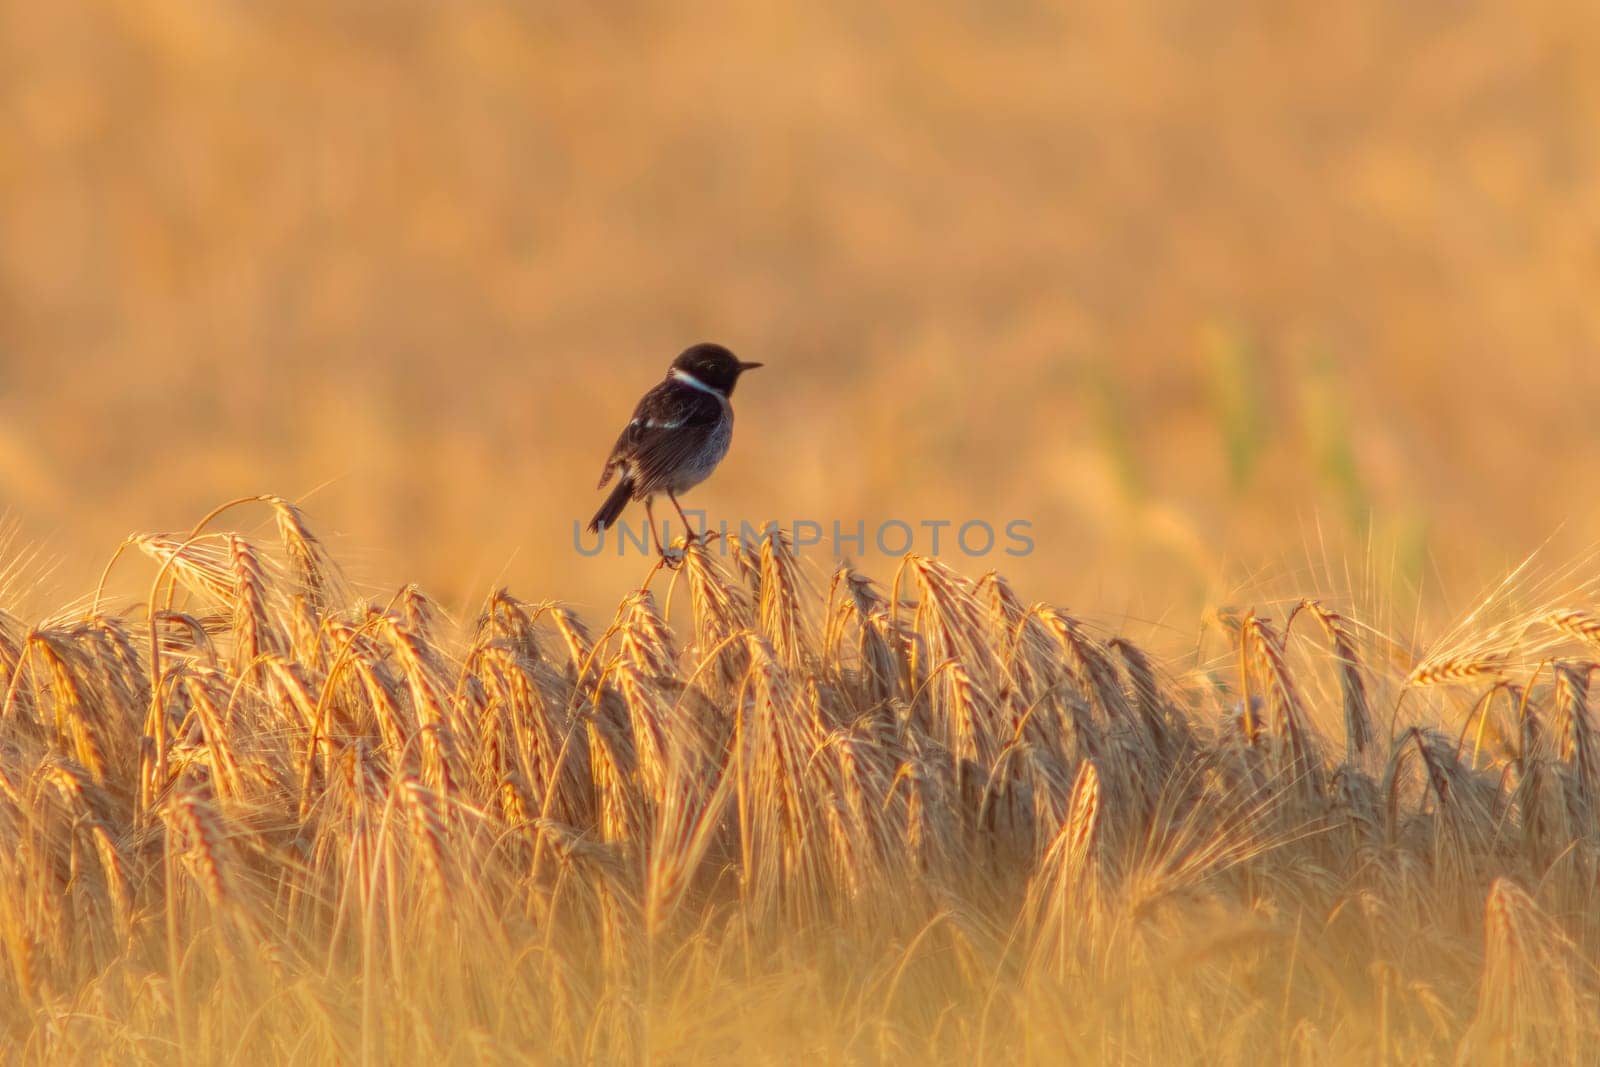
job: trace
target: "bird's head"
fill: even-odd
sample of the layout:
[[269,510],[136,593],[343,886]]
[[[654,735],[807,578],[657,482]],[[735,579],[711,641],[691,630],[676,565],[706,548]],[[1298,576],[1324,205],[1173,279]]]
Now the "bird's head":
[[699,343],[685,350],[674,360],[671,371],[690,377],[696,382],[725,396],[731,396],[737,381],[743,372],[760,367],[762,363],[741,361],[726,347],[712,343]]

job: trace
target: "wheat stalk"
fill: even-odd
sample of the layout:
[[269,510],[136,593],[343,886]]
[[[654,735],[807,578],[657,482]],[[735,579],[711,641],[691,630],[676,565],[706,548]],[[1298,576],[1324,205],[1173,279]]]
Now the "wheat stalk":
[[[463,626],[413,585],[382,605],[356,603],[298,507],[264,496],[279,536],[261,541],[204,522],[187,538],[146,535],[127,542],[156,561],[147,610],[122,613],[109,596],[36,626],[0,619],[0,1024],[28,1062],[92,1059],[148,1048],[195,1060],[491,1059],[527,1047],[554,1061],[783,1059],[1017,1061],[1246,1062],[1299,1055],[1401,1062],[1582,1060],[1594,1043],[1600,981],[1581,948],[1600,941],[1600,760],[1589,714],[1590,662],[1563,658],[1522,669],[1562,638],[1591,645],[1586,609],[1494,617],[1486,606],[1411,669],[1360,652],[1384,637],[1316,595],[1302,599],[1283,628],[1253,611],[1216,611],[1239,663],[1177,664],[1080,614],[1028,604],[1000,574],[970,580],[947,562],[908,556],[885,589],[844,567],[820,596],[780,535],[734,549],[729,567],[698,543],[685,546],[686,607],[660,585],[623,596],[609,627],[592,633],[572,609],[495,590]],[[1285,645],[1300,612],[1316,620],[1340,684],[1318,686]],[[1372,727],[1377,693],[1402,693],[1389,738]],[[1345,751],[1336,767],[1316,724],[1343,718]],[[1483,685],[1470,706],[1444,687]]]

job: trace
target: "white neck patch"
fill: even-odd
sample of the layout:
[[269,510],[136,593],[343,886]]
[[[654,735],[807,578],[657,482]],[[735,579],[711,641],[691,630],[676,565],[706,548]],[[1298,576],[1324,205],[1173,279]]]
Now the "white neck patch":
[[670,372],[669,376],[696,389],[720,397],[724,395],[719,391],[707,385],[689,373],[675,366]]

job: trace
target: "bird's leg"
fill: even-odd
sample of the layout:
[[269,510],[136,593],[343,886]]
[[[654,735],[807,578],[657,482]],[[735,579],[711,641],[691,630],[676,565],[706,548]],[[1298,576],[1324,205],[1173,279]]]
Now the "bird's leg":
[[653,547],[657,550],[658,554],[664,555],[653,516],[653,497],[647,495],[644,499],[650,533],[650,539]]
[[647,495],[644,499],[651,536],[651,540],[662,559],[669,567],[676,567],[681,557],[675,557],[668,552],[661,542],[653,516],[652,497]]
[[685,541],[686,545],[695,540],[696,536],[693,526],[689,522],[682,508],[675,495],[672,491],[668,490],[667,494],[670,500],[678,512],[685,528]]

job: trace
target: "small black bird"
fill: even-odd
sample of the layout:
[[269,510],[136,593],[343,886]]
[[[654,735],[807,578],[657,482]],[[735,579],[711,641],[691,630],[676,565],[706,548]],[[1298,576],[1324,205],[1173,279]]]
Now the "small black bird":
[[654,494],[664,492],[677,509],[687,531],[693,531],[675,495],[705,481],[727,453],[732,437],[733,414],[729,399],[741,374],[763,364],[738,360],[725,346],[702,342],[685,350],[674,360],[664,380],[644,395],[616,442],[602,472],[598,488],[604,488],[616,473],[621,479],[590,522],[590,533],[612,526],[630,500],[644,500],[654,544],[664,559],[667,555],[657,535],[651,505]]

